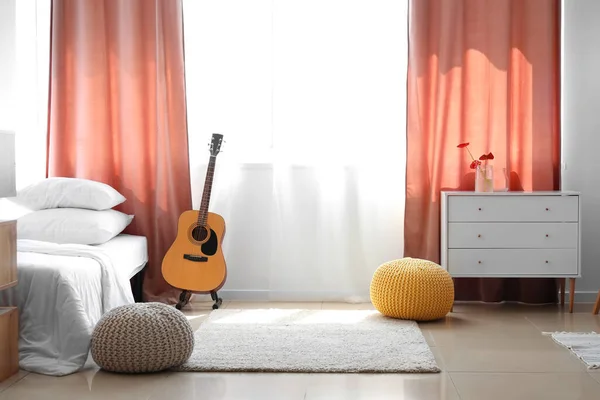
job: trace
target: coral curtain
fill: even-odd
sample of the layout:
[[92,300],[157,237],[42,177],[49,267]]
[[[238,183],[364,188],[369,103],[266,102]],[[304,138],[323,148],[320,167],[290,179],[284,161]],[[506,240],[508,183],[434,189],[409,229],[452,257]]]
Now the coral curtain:
[[82,1],[54,0],[52,6],[51,41],[51,63],[47,176],[79,177],[105,182],[121,192],[128,200],[116,209],[136,216],[124,233],[146,236],[148,242],[149,262],[145,271],[143,290],[145,301],[175,302],[178,294],[162,279],[161,262],[164,254],[176,236],[177,221],[181,212],[191,208],[191,197],[188,155],[183,46],[182,5],[179,0],[128,0]]
[[[440,191],[445,190],[474,190],[474,174],[469,168],[470,159],[467,152],[456,147],[460,142],[471,142],[470,149],[475,157],[491,151],[494,155],[495,189],[524,190],[559,190],[560,158],[560,79],[560,2],[556,0],[412,0],[410,14],[407,119],[407,163],[405,223],[405,256],[424,258],[440,262]],[[557,282],[552,279],[456,279],[456,300],[519,301],[529,303],[548,303],[557,301]],[[503,167],[509,179],[505,185]]]

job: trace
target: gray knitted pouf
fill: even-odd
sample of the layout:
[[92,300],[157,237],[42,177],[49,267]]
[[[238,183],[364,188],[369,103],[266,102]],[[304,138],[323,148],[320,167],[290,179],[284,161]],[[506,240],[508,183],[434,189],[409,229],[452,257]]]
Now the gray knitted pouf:
[[155,372],[181,365],[191,356],[194,346],[194,333],[190,324],[182,312],[168,305],[162,303],[153,302],[149,303],[137,303],[118,307],[103,315],[93,331],[91,342],[91,352],[93,359],[102,369],[113,372],[134,373]]

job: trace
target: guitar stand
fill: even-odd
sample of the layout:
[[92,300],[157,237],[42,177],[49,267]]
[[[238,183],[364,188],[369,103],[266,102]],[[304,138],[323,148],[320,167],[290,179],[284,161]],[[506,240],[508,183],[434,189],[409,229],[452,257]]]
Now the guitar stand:
[[217,309],[221,306],[222,302],[222,298],[219,298],[218,295],[217,291],[211,291],[210,294],[213,301],[215,302],[212,307],[213,309]]
[[181,310],[184,306],[188,304],[191,297],[191,292],[184,290],[183,290],[180,295],[179,298],[179,302],[175,305],[176,309]]
[[[188,304],[192,293],[183,289],[179,297],[179,302],[175,305],[176,309],[181,310],[184,306]],[[211,298],[214,302],[212,309],[218,309],[222,304],[222,298],[218,297],[217,291],[210,291]]]

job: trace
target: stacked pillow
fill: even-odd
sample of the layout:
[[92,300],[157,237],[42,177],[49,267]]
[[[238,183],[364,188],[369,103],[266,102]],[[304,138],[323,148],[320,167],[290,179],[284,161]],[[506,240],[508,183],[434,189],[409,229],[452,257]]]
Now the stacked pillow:
[[26,239],[50,242],[62,244],[66,243],[92,245],[105,243],[120,233],[131,223],[133,216],[111,209],[127,200],[124,196],[110,186],[103,183],[85,179],[60,177],[46,179],[20,190],[15,198],[7,199],[12,203],[12,207],[19,213],[17,217],[17,239]]

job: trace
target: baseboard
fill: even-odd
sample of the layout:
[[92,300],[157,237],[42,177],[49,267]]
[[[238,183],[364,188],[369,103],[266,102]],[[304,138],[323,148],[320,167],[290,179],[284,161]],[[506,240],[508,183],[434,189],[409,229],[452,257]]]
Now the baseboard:
[[[225,301],[231,300],[236,301],[247,301],[266,302],[270,301],[289,302],[310,302],[314,301],[331,302],[360,303],[370,302],[370,298],[368,293],[359,294],[346,292],[301,291],[280,291],[258,290],[220,290],[219,295]],[[598,292],[596,291],[582,291],[576,290],[575,295],[575,303],[594,303]],[[210,295],[194,295],[191,302],[202,302],[211,301]],[[565,295],[567,304],[569,297],[568,290]]]
[[[370,302],[370,298],[368,293],[360,294],[345,292],[304,291],[280,291],[258,290],[219,290],[219,296],[225,301],[229,300],[240,301],[255,301],[266,302],[270,301],[289,302],[311,302],[315,301],[357,303]],[[199,302],[210,301],[210,295],[194,295],[191,302]]]
[[[582,291],[576,290],[575,293],[575,302],[578,303],[594,303],[598,294],[598,291]],[[568,302],[569,294],[568,290],[567,292],[566,290],[565,297],[565,301]]]

